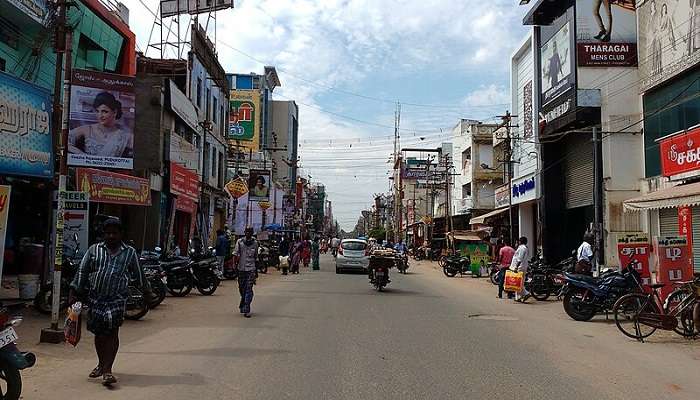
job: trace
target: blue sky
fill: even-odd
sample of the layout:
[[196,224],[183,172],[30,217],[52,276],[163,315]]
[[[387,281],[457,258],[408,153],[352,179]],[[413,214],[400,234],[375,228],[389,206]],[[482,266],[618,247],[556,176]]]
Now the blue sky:
[[[527,9],[514,0],[236,0],[235,9],[218,13],[217,48],[221,62],[227,72],[261,72],[264,64],[277,66],[282,84],[274,97],[280,100],[296,99],[300,108],[300,131],[302,166],[314,180],[324,182],[334,205],[335,216],[344,229],[352,229],[362,209],[370,204],[373,194],[390,188],[386,173],[390,165],[386,163],[393,150],[389,137],[393,134],[395,100],[416,105],[402,105],[402,140],[404,144],[435,146],[448,137],[449,130],[462,118],[486,119],[504,113],[509,102],[509,62],[512,52],[527,32],[520,22]],[[138,46],[145,50],[154,18],[139,0],[125,0],[131,12],[131,27],[137,35]],[[153,12],[157,9],[157,1],[142,0]]]

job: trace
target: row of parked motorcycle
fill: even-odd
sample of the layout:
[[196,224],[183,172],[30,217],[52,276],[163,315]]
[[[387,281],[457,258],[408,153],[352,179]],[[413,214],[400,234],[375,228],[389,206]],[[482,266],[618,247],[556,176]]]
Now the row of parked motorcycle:
[[[177,297],[187,296],[193,289],[206,296],[214,294],[223,278],[219,271],[215,251],[211,248],[205,248],[200,241],[193,239],[190,244],[187,256],[178,255],[174,252],[165,253],[158,247],[151,251],[143,250],[138,258],[151,289],[152,295],[150,299],[146,299],[141,289],[134,284],[130,285],[125,318],[132,320],[137,320],[142,318],[151,310],[159,306],[164,300],[167,294]],[[71,284],[77,272],[80,259],[65,257],[62,270],[60,306],[63,311],[68,307],[68,296]],[[41,287],[34,301],[34,305],[37,310],[48,315],[51,311],[53,294],[53,286],[51,281],[47,281]],[[232,279],[236,276],[227,276]]]

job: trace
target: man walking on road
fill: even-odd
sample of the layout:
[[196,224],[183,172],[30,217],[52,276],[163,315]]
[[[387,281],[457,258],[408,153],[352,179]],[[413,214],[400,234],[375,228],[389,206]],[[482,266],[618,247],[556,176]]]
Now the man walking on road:
[[258,244],[255,238],[253,238],[253,227],[247,227],[244,232],[245,236],[237,241],[234,251],[234,264],[238,271],[238,277],[239,291],[241,298],[239,306],[240,312],[247,318],[251,318],[251,305],[253,298],[253,285],[255,284],[256,266],[256,259],[258,248]]
[[516,294],[515,302],[524,302],[528,300],[531,294],[525,289],[524,285],[525,275],[527,274],[529,257],[529,252],[527,246],[527,237],[522,237],[518,241],[519,245],[514,254],[511,262],[510,269],[516,272],[523,272],[523,286],[521,292]]
[[[504,289],[505,275],[512,262],[513,257],[515,253],[515,249],[511,247],[508,239],[507,239],[501,243],[503,243],[503,245],[500,249],[496,260],[499,264],[499,266],[498,297],[502,298],[503,293]],[[511,298],[512,296],[512,292],[508,292],[508,297]]]
[[218,262],[218,266],[220,274],[223,275],[224,271],[224,263],[230,249],[229,239],[224,230],[219,229],[217,232],[217,237],[215,249],[216,251],[216,257]]
[[87,314],[87,329],[95,335],[94,343],[98,359],[98,364],[89,375],[90,379],[102,377],[104,386],[115,384],[117,380],[111,371],[119,348],[119,329],[123,322],[129,290],[129,281],[134,278],[138,287],[142,289],[145,299],[151,299],[150,287],[138,262],[138,257],[134,248],[125,244],[122,240],[122,225],[118,218],[108,218],[102,225],[104,241],[91,246],[84,255],[72,284],[69,296],[69,304],[74,304],[78,298],[85,298],[89,308]]

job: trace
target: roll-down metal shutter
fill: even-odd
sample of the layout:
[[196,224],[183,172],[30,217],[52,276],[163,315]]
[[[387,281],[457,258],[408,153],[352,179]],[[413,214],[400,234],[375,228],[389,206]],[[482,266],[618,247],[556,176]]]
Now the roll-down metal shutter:
[[594,185],[594,165],[593,148],[590,135],[572,133],[566,149],[568,154],[564,162],[565,196],[567,209],[593,205],[594,201],[593,197]]
[[692,223],[693,241],[692,245],[693,249],[694,272],[700,272],[700,207],[692,207]]
[[665,208],[659,210],[659,224],[660,236],[675,236],[679,235],[678,217],[678,213],[677,208]]

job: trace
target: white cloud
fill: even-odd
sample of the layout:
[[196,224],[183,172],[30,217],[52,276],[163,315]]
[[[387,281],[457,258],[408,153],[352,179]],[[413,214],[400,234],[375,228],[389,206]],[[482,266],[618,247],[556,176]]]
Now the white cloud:
[[[287,98],[296,99],[300,105],[300,137],[309,143],[301,148],[301,156],[311,158],[322,154],[339,158],[344,154],[359,154],[348,149],[329,148],[319,151],[321,141],[362,136],[391,135],[391,130],[353,122],[324,113],[312,107],[324,107],[318,95],[330,93],[325,87],[331,86],[350,90],[369,76],[401,77],[425,71],[500,70],[507,76],[507,57],[521,35],[520,30],[503,28],[520,26],[519,16],[523,12],[509,0],[475,1],[434,0],[429,2],[422,0],[237,0],[235,9],[218,13],[217,48],[221,62],[227,72],[262,72],[263,63],[277,66],[283,86],[275,92]],[[459,117],[476,117],[473,107],[489,104],[509,102],[506,89],[495,85],[485,85],[467,95],[459,108],[429,113],[407,109],[401,126],[430,130],[452,126]],[[364,195],[369,202],[373,193],[385,191],[388,187],[387,179],[368,177],[385,175],[385,167],[358,160],[355,165],[367,165],[367,172],[357,168],[334,172],[329,168],[309,166],[309,172],[323,181],[331,193],[346,193],[356,199]],[[131,25],[141,49],[146,48],[153,18],[137,0],[123,0],[131,11]],[[343,203],[343,196],[331,195],[336,202],[334,210],[339,219],[346,221],[358,217],[360,209],[357,204]],[[393,125],[393,112],[356,117],[386,125]],[[368,147],[361,157],[386,156],[393,150],[391,146]],[[349,102],[366,102],[374,107],[379,105],[364,99],[342,95]],[[373,96],[387,97],[379,86]],[[409,131],[403,133],[406,140],[415,139]],[[151,8],[155,12],[157,2],[151,2]],[[344,223],[343,228],[352,229],[351,225]],[[201,16],[200,22],[206,21],[206,16]],[[151,49],[148,55],[156,56]]]

